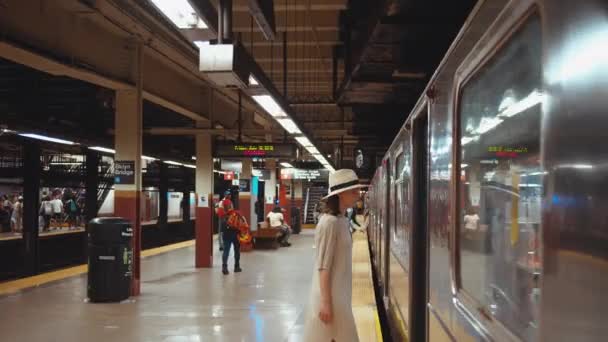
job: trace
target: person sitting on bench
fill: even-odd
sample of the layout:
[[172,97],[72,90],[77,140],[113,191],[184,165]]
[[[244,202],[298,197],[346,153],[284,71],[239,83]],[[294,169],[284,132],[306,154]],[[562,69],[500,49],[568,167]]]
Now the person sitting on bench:
[[291,228],[284,222],[284,218],[283,211],[281,207],[277,206],[269,213],[267,217],[269,224],[270,228],[279,228],[281,231],[281,235],[279,238],[279,242],[282,247],[288,247],[292,245],[288,241],[290,237],[291,233]]

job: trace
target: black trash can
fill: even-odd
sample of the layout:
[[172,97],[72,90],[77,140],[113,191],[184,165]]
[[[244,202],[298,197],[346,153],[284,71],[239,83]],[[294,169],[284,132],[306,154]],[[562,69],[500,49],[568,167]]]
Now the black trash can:
[[89,301],[94,302],[118,302],[129,298],[132,278],[132,248],[131,241],[133,234],[133,228],[130,222],[122,218],[95,218],[88,223],[88,286],[87,290]]
[[301,231],[301,219],[300,208],[298,207],[292,207],[291,209],[291,213],[292,233],[295,234],[299,234]]

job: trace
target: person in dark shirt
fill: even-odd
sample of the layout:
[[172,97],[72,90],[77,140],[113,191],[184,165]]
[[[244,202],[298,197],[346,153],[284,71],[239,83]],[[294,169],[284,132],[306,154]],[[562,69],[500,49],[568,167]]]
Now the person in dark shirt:
[[240,244],[238,238],[238,230],[228,226],[227,221],[227,215],[233,208],[230,191],[226,191],[224,199],[219,204],[222,208],[224,212],[224,216],[220,218],[221,230],[221,239],[223,242],[222,269],[222,273],[225,275],[229,274],[227,263],[231,247],[234,246],[234,260],[235,258],[234,272],[237,273],[242,271],[240,264]]

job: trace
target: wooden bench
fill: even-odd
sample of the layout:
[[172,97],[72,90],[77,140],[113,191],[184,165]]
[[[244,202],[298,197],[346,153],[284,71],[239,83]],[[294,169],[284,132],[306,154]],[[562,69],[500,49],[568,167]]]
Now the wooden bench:
[[269,227],[267,222],[263,222],[258,225],[258,230],[250,232],[253,238],[254,249],[259,249],[267,248],[274,249],[278,249],[279,247],[278,237],[281,235],[281,230],[278,228],[273,228]]

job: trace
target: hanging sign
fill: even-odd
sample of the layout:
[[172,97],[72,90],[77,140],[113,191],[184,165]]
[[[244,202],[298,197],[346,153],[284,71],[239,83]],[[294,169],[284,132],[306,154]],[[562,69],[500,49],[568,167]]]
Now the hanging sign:
[[271,176],[271,174],[270,170],[262,169],[253,169],[252,172],[252,176],[258,177],[259,180],[270,180]]
[[327,170],[307,169],[285,168],[281,169],[280,178],[282,180],[319,180],[328,178],[328,174]]
[[296,146],[293,144],[280,144],[264,143],[260,144],[252,143],[251,144],[245,143],[237,144],[239,143],[228,143],[220,142],[215,145],[214,153],[214,157],[219,158],[233,157],[248,158],[287,158],[292,159],[296,157]]
[[114,163],[114,183],[117,184],[127,185],[131,185],[135,184],[135,162],[131,160],[132,161],[125,161],[116,160]]
[[231,181],[235,179],[235,175],[234,171],[225,171],[224,176],[224,180],[229,180]]

